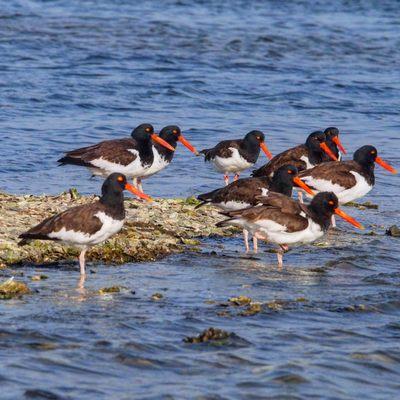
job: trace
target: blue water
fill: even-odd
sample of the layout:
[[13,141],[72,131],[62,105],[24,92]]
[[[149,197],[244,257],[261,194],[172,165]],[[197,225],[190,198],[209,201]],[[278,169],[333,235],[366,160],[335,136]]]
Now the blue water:
[[[101,182],[79,167],[58,167],[56,161],[65,151],[107,139],[128,136],[134,126],[147,121],[159,129],[168,124],[179,124],[188,139],[200,149],[225,138],[241,137],[252,128],[264,130],[269,148],[274,154],[303,141],[310,131],[336,125],[350,153],[363,144],[375,144],[381,156],[399,168],[400,128],[399,105],[400,6],[397,0],[314,2],[185,1],[54,1],[12,0],[2,3],[0,10],[0,125],[1,139],[0,190],[16,193],[58,193],[75,186],[83,193],[98,193]],[[164,261],[108,268],[97,264],[97,274],[89,276],[85,295],[75,293],[77,272],[64,267],[44,270],[50,280],[36,284],[41,292],[23,300],[1,305],[0,376],[3,398],[47,398],[34,390],[44,390],[59,398],[288,398],[343,398],[398,398],[400,365],[399,241],[383,236],[384,228],[399,221],[398,178],[378,169],[375,189],[365,198],[379,205],[379,210],[348,210],[379,236],[348,234],[346,245],[328,237],[331,248],[300,248],[286,255],[287,267],[283,272],[276,271],[274,254],[262,253],[254,260],[240,257],[240,239],[206,242],[202,254],[175,256]],[[169,168],[145,182],[145,191],[156,197],[189,196],[222,185],[222,177],[181,146]],[[252,317],[218,317],[219,307],[203,303],[211,298],[220,302],[240,293],[264,302],[277,298],[289,301],[289,306],[277,312],[264,312]],[[220,347],[184,345],[183,337],[196,334],[211,325],[231,331],[248,341]],[[98,299],[94,291],[110,283],[123,284],[135,292]],[[165,290],[165,302],[149,301],[151,293]],[[52,342],[56,348],[44,350],[35,342]],[[367,310],[346,311],[350,306],[364,304]],[[298,305],[292,301],[305,296],[309,302]],[[30,267],[23,267],[26,276],[38,272]],[[266,162],[261,154],[259,164]]]

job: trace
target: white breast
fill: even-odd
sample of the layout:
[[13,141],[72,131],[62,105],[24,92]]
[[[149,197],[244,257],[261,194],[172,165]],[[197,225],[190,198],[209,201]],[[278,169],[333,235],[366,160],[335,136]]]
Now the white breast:
[[300,157],[300,161],[301,160],[306,163],[306,169],[309,169],[315,166],[315,165],[310,163],[308,156],[307,156],[304,155]]
[[255,164],[249,162],[242,157],[239,152],[238,149],[230,147],[229,149],[232,151],[232,156],[228,158],[224,158],[222,157],[216,156],[212,161],[215,167],[219,172],[228,173],[237,173],[242,171],[250,167]]
[[143,177],[142,178],[151,176],[165,168],[169,165],[169,161],[166,160],[158,151],[155,146],[152,146],[153,153],[154,157],[153,162],[150,167],[144,173],[141,177]]
[[215,205],[225,211],[231,211],[238,210],[250,207],[252,205],[250,204],[245,202],[233,201],[228,201],[226,202],[216,203]]
[[125,165],[120,164],[109,161],[101,157],[97,159],[91,161],[92,165],[100,169],[101,170],[91,169],[94,175],[98,175],[107,176],[110,174],[115,172],[124,174],[128,177],[139,177],[143,175],[146,170],[150,168],[150,165],[143,166],[139,157],[139,152],[134,149],[128,149],[127,151],[137,156],[135,160],[129,164]]
[[102,228],[93,234],[86,233],[81,231],[67,230],[64,226],[60,231],[49,233],[48,237],[60,240],[68,244],[84,246],[89,246],[94,245],[100,243],[104,241],[121,230],[125,220],[116,220],[109,216],[103,212],[98,212],[95,216],[101,220],[102,224]]

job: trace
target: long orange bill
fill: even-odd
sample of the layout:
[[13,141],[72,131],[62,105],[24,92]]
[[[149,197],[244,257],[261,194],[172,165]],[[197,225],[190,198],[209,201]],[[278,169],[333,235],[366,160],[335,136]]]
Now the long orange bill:
[[364,229],[365,229],[363,225],[362,225],[355,219],[347,214],[342,210],[340,208],[336,208],[334,211],[335,213],[348,222],[358,228],[363,230]]
[[329,156],[332,160],[336,161],[338,160],[334,153],[331,151],[325,142],[321,143],[320,142],[320,146],[323,151],[325,151],[325,153],[329,155]]
[[348,153],[347,152],[341,142],[338,136],[334,136],[332,140],[337,146],[342,153],[344,154]]
[[151,136],[152,140],[153,140],[166,148],[172,151],[176,151],[174,150],[176,149],[167,142],[163,139],[158,136],[159,135],[153,134]]
[[298,186],[304,190],[309,194],[313,196],[315,195],[315,194],[311,188],[303,182],[300,178],[296,177],[294,177],[293,180],[294,183]]
[[379,157],[376,157],[375,162],[377,163],[384,168],[394,174],[397,174],[397,170],[383,160]]
[[190,151],[196,155],[199,155],[199,153],[193,145],[186,139],[185,139],[183,135],[180,135],[178,141],[179,141]]
[[260,145],[260,147],[269,159],[272,159],[273,157],[271,153],[264,142],[261,142]]
[[128,183],[125,184],[125,189],[129,191],[138,197],[148,201],[152,201],[152,198],[144,193],[140,191],[132,185]]

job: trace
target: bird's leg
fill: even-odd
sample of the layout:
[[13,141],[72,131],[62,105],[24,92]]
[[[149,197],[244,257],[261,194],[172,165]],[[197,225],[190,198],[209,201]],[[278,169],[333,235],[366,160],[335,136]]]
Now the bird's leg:
[[227,186],[229,183],[229,177],[226,173],[224,176],[225,185]]
[[237,181],[238,180],[240,175],[238,174],[240,173],[236,173],[234,176],[234,181]]
[[133,186],[137,188],[138,184],[138,180],[136,177],[132,179]]
[[137,187],[139,191],[143,192],[142,185],[142,180],[141,178],[137,178]]
[[284,244],[282,244],[278,250],[277,255],[279,269],[283,267],[283,256],[284,252],[288,251],[288,246]]
[[256,235],[256,233],[253,237],[253,247],[254,253],[257,253],[258,251],[258,239]]
[[298,201],[301,203],[303,203],[303,194],[301,190],[298,190],[297,193],[298,197]]
[[248,238],[249,234],[248,236],[248,231],[245,229],[243,229],[243,234],[245,246],[246,252],[247,254],[250,251]]
[[331,224],[333,228],[336,228],[336,220],[334,215],[332,215],[331,220]]
[[80,272],[81,275],[85,275],[85,254],[87,250],[86,248],[82,250],[79,256],[79,260]]

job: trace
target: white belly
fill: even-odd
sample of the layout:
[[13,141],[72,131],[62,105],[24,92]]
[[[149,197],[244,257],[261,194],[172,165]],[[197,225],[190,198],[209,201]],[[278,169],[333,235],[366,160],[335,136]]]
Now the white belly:
[[89,234],[81,231],[66,230],[64,226],[61,230],[48,234],[49,238],[54,238],[62,241],[68,244],[76,245],[81,246],[89,246],[97,244],[102,242],[106,240],[113,235],[117,233],[122,229],[125,220],[115,220],[109,216],[102,212],[98,212],[96,216],[102,223],[102,228],[93,234]]
[[152,165],[147,165],[143,166],[139,157],[139,151],[131,149],[128,151],[137,156],[135,160],[129,164],[125,165],[120,164],[109,161],[102,158],[96,159],[90,162],[95,168],[91,168],[91,170],[94,175],[107,176],[114,172],[118,173],[122,173],[129,177],[139,177],[143,175]]
[[300,160],[304,161],[306,164],[306,169],[309,169],[314,167],[315,165],[310,163],[309,158],[306,156],[304,155],[300,157]]
[[225,211],[233,211],[242,209],[247,208],[251,206],[251,204],[245,202],[233,201],[226,201],[228,202],[215,203],[215,205]]
[[167,167],[170,163],[163,157],[162,157],[154,146],[152,146],[153,153],[154,157],[153,162],[150,167],[144,173],[144,174],[140,176],[143,178],[151,176]]
[[232,156],[228,158],[225,158],[217,156],[212,160],[214,166],[219,172],[226,173],[235,173],[240,172],[254,165],[254,164],[247,161],[240,155],[238,149],[234,148],[229,148],[232,152]]
[[351,188],[347,189],[337,184],[334,184],[330,181],[322,179],[315,179],[310,176],[306,176],[302,178],[305,182],[316,189],[315,192],[317,193],[326,191],[335,193],[338,198],[340,205],[348,202],[353,201],[366,195],[372,188],[367,182],[360,174],[354,171],[349,172],[354,176],[356,180],[356,184]]

